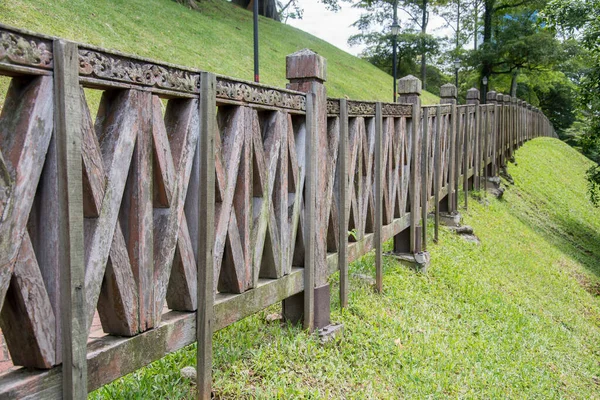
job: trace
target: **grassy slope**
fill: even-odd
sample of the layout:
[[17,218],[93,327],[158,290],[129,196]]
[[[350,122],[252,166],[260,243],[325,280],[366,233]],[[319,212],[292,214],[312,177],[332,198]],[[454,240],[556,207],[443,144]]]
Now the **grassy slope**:
[[[333,321],[344,323],[345,331],[342,342],[321,346],[314,338],[294,328],[284,329],[264,321],[265,314],[275,311],[274,307],[217,333],[215,340],[214,388],[219,398],[422,398],[428,395],[435,397],[499,398],[598,398],[600,377],[598,344],[600,340],[600,268],[597,261],[600,256],[600,216],[586,200],[584,172],[590,162],[568,146],[554,139],[536,139],[517,152],[518,166],[509,167],[517,183],[506,191],[504,201],[490,200],[488,207],[472,200],[464,216],[483,243],[478,247],[442,229],[440,244],[430,246],[432,263],[427,275],[417,274],[386,258],[383,295],[376,295],[363,280],[351,278],[350,308],[341,313],[334,295]],[[179,378],[178,368],[194,364],[194,352],[191,348],[172,355],[93,394],[92,398],[192,398],[193,386]],[[351,265],[351,273],[374,274],[372,254]],[[334,276],[332,293],[338,289]]]
[[[27,29],[169,62],[202,69],[249,80],[253,78],[252,14],[221,0],[202,0],[200,12],[191,11],[170,0],[56,0],[48,1],[12,0],[0,2],[0,22]],[[264,18],[260,18],[261,82],[285,88],[285,56],[305,47],[311,48],[328,59],[328,95],[332,97],[344,97],[366,100],[388,100],[391,95],[392,78],[367,62],[342,51],[326,42],[295,28]],[[423,103],[434,104],[440,100],[427,92],[423,94]]]

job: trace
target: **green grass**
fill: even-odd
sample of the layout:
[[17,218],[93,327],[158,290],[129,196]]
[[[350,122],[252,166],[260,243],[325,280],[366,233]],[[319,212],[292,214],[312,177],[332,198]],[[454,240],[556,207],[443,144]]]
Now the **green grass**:
[[[508,168],[516,183],[508,188],[502,201],[488,198],[489,206],[471,199],[468,212],[463,210],[464,221],[473,227],[482,244],[474,245],[442,228],[439,244],[429,246],[433,261],[426,275],[415,273],[384,257],[384,293],[378,296],[366,282],[352,276],[349,309],[340,312],[337,296],[333,296],[332,320],[344,324],[344,336],[339,342],[322,345],[312,336],[296,328],[283,328],[265,321],[266,314],[277,311],[276,305],[215,334],[213,375],[216,398],[340,398],[357,399],[380,398],[562,398],[599,399],[600,363],[600,287],[598,259],[600,255],[600,215],[587,202],[584,173],[590,162],[566,144],[554,139],[535,139],[516,153],[518,165]],[[195,363],[195,348],[191,347],[167,357],[92,394],[90,398],[193,398],[194,386],[179,377],[179,368]],[[369,254],[351,265],[351,274],[374,274],[373,255]],[[332,294],[337,292],[337,276],[332,276]]]
[[[190,10],[170,0],[61,0],[43,1],[21,0],[1,0],[0,5],[0,22],[5,24],[155,59],[201,69],[248,80],[253,80],[252,14],[223,0],[201,0],[199,12]],[[357,58],[301,30],[260,17],[260,63],[261,82],[285,88],[285,56],[303,48],[309,48],[324,56],[328,61],[327,88],[329,97],[340,97],[347,96],[352,99],[390,101],[393,78],[365,61]],[[424,104],[435,104],[439,102],[439,98],[429,93],[423,93]]]

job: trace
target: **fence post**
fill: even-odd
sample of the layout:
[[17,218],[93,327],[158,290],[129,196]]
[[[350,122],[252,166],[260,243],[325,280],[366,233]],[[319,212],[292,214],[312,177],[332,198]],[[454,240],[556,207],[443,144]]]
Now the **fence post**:
[[490,123],[489,127],[490,131],[490,148],[491,159],[489,164],[487,167],[487,176],[497,176],[497,156],[496,158],[497,151],[497,118],[498,120],[497,94],[494,90],[487,93],[487,98],[486,100],[490,107],[493,112],[493,117],[490,117]]
[[415,77],[410,75],[403,78],[398,81],[398,103],[413,104],[411,121],[407,128],[412,136],[412,148],[409,150],[412,152],[409,182],[410,202],[410,227],[399,233],[394,236],[394,253],[399,254],[414,254],[422,252],[421,237],[421,226],[419,226],[421,205],[420,202],[421,157],[421,148],[420,144],[421,130],[421,102],[420,98],[421,90],[421,81]]
[[339,203],[338,212],[338,229],[339,241],[338,252],[338,265],[340,272],[340,304],[343,309],[348,306],[348,263],[347,259],[348,251],[348,232],[349,206],[347,193],[349,181],[348,176],[348,124],[349,120],[348,115],[347,101],[344,97],[339,100],[340,109],[339,120],[339,134],[340,132],[338,155],[338,166],[337,171],[338,177],[338,199]]
[[441,106],[437,104],[436,109],[435,139],[434,158],[434,164],[433,179],[435,212],[434,217],[435,224],[434,233],[434,242],[437,243],[439,239],[440,209],[440,202],[441,178],[441,145],[440,141],[441,137],[441,122],[442,118],[441,111]]
[[456,211],[455,186],[455,181],[457,173],[455,165],[456,151],[456,137],[457,133],[456,128],[456,119],[458,118],[457,107],[457,88],[452,84],[446,84],[441,86],[440,90],[441,104],[450,104],[452,108],[449,126],[449,130],[448,134],[450,135],[449,141],[448,174],[448,192],[446,198],[441,200],[438,205],[441,212],[450,213]]
[[216,130],[216,79],[214,74],[203,72],[200,78],[200,96],[199,101],[200,131],[198,152],[200,152],[198,211],[198,224],[206,228],[198,230],[197,285],[197,383],[198,399],[211,399],[212,377],[212,358],[213,310],[215,290],[214,286],[213,249],[214,251],[215,176],[214,145]]
[[374,240],[376,276],[376,286],[375,290],[380,294],[382,291],[382,281],[383,277],[382,272],[382,188],[382,138],[383,132],[382,103],[377,101],[375,111],[375,130],[374,173],[375,177],[374,190],[375,213],[374,224]]
[[81,150],[81,105],[80,101],[78,49],[77,44],[56,39],[54,43],[55,132],[57,142],[58,180],[59,245],[61,324],[62,338],[56,338],[62,341],[62,357],[63,399],[82,399],[87,397],[87,319],[86,310],[83,217]]
[[325,200],[327,191],[332,190],[333,180],[326,175],[326,168],[319,167],[335,161],[329,159],[327,128],[327,97],[325,85],[327,67],[325,58],[310,50],[304,49],[286,57],[286,77],[290,82],[287,88],[307,93],[307,132],[304,225],[305,250],[304,273],[304,291],[283,301],[283,314],[285,319],[295,323],[302,319],[304,328],[310,330],[322,328],[330,324],[330,287],[327,281],[328,275],[327,258],[327,234],[330,205]]
[[[471,155],[470,152],[470,143],[476,140],[477,132],[477,112],[480,101],[480,97],[479,90],[475,88],[472,88],[467,91],[467,105],[475,105],[476,114],[475,121],[475,127],[473,136],[471,136],[471,119],[469,113],[469,108],[466,109],[465,116],[465,130],[464,139],[463,162],[464,165],[463,188],[465,196],[465,208],[468,208],[468,191],[474,187],[475,175],[476,168],[474,168],[473,177],[469,178],[469,160]],[[474,154],[474,164],[476,163],[477,155],[477,146],[473,146]]]
[[511,119],[510,154],[510,158],[511,162],[514,162],[514,153],[516,149],[517,124],[516,111],[517,97],[510,97],[510,111]]

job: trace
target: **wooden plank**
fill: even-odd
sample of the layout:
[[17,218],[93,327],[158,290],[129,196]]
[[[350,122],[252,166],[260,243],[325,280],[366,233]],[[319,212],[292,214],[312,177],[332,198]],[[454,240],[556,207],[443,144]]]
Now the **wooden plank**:
[[347,192],[349,184],[348,167],[348,116],[347,101],[344,97],[339,100],[340,109],[339,124],[339,138],[338,165],[338,181],[339,227],[338,266],[340,273],[340,303],[342,308],[348,307],[348,262],[347,258],[349,206]]
[[[101,291],[106,268],[114,242],[113,237],[118,225],[118,217],[137,135],[138,119],[138,92],[134,90],[116,93],[103,93],[101,103],[96,122],[96,131],[99,138],[103,166],[106,173],[107,183],[104,192],[102,205],[98,218],[88,218],[84,219],[85,259],[85,277],[86,307],[87,313],[86,322],[89,330]],[[117,253],[123,253],[127,250],[120,249]],[[117,258],[126,261],[125,257]]]
[[12,80],[0,118],[0,146],[5,163],[3,175],[5,183],[0,188],[4,204],[2,218],[0,225],[0,310],[6,294],[27,223],[51,138],[53,126],[52,119],[53,108],[52,89],[52,77],[39,77],[31,80]]
[[80,96],[78,77],[79,62],[78,57],[78,49],[76,44],[55,39],[53,47],[54,51],[55,115],[55,131],[57,140],[58,174],[60,229],[61,301],[61,319],[63,351],[62,358],[62,373],[63,399],[84,399],[87,395],[87,376],[86,345],[88,329],[86,306],[86,296],[83,223],[81,133],[80,128],[81,119]]
[[423,107],[422,121],[423,125],[422,130],[421,165],[421,213],[422,235],[422,251],[427,250],[427,223],[429,192],[429,148],[430,144],[429,131],[429,107]]
[[421,112],[421,107],[417,104],[413,104],[412,119],[412,137],[410,183],[410,193],[411,197],[410,202],[411,206],[410,217],[411,215],[410,234],[410,247],[412,252],[416,253],[421,251],[417,238],[417,228],[419,224],[420,206],[420,194],[419,194],[421,178],[421,149],[420,142],[421,132],[420,128]]
[[[171,154],[165,153],[165,161],[175,173],[175,179],[172,183],[172,196],[170,208],[154,208],[153,212],[154,226],[154,288],[153,323],[157,324],[160,320],[167,293],[169,280],[178,243],[179,228],[183,222],[184,206],[198,139],[198,126],[199,122],[197,100],[176,99],[169,102],[165,116],[164,125],[157,114],[162,117],[162,113],[155,99],[153,107],[154,118],[152,127],[153,135],[166,136],[168,131],[168,138]],[[163,138],[154,141],[164,143],[168,140]]]
[[197,343],[197,381],[198,399],[207,400],[211,398],[212,386],[212,338],[214,319],[214,277],[213,257],[214,245],[215,195],[215,164],[214,160],[216,127],[216,78],[214,74],[203,72],[200,78],[201,84],[199,100],[200,127],[199,134],[200,168],[199,172],[200,180],[200,190],[198,198],[198,225],[204,228],[198,231],[197,286],[198,304],[196,333]]
[[119,217],[125,243],[130,262],[130,268],[133,272],[135,279],[133,283],[137,290],[136,300],[139,305],[139,315],[138,330],[143,331],[152,328],[153,310],[154,277],[153,258],[153,187],[151,178],[153,174],[153,139],[152,128],[154,116],[153,109],[153,104],[160,103],[160,99],[149,92],[140,92],[138,94],[139,102],[138,131],[128,178],[124,191]]
[[434,193],[435,215],[434,238],[434,242],[437,243],[439,238],[440,209],[440,191],[442,187],[442,149],[441,151],[442,145],[441,143],[442,139],[442,119],[441,106],[437,104],[436,109],[435,141],[434,158]]
[[469,208],[468,207],[468,184],[469,176],[468,172],[470,167],[469,164],[470,153],[471,131],[471,127],[470,108],[468,105],[465,109],[465,125],[463,137],[463,178],[463,189],[464,195],[465,209]]
[[316,255],[316,217],[317,177],[317,127],[316,94],[312,92],[306,94],[306,143],[305,154],[306,166],[304,210],[304,243],[305,247],[304,272],[304,303],[303,328],[312,332],[314,328],[314,293],[315,277]]
[[382,105],[380,101],[375,104],[375,141],[374,168],[375,172],[374,183],[374,197],[375,223],[374,229],[375,251],[376,283],[376,292],[381,293],[383,288],[382,255],[382,239],[381,235],[382,225],[382,209],[383,205],[382,200],[382,140],[383,131],[382,124]]
[[457,173],[455,160],[457,156],[456,148],[457,132],[457,125],[456,121],[458,117],[457,108],[456,104],[452,104],[450,120],[448,129],[450,135],[449,144],[448,169],[449,167],[448,180],[448,193],[447,197],[448,201],[448,211],[452,212],[457,211],[456,202],[455,182]]
[[50,368],[55,365],[56,345],[55,316],[43,280],[29,235],[25,233],[22,242],[11,282],[0,317],[0,324],[2,328],[2,333],[11,352],[12,364],[38,368]]

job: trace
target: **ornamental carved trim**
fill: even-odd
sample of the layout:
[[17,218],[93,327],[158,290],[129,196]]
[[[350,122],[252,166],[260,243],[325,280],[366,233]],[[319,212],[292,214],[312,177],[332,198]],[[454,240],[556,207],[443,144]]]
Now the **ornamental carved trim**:
[[199,74],[194,73],[187,71],[119,56],[86,49],[79,49],[79,72],[81,76],[86,76],[98,79],[122,82],[137,85],[153,87],[169,90],[192,93],[198,93],[200,84]]
[[7,62],[11,64],[48,69],[53,69],[53,64],[52,44],[50,41],[6,31],[0,29],[0,62]]
[[452,106],[450,105],[443,105],[439,108],[441,108],[441,114],[451,114],[452,112]]
[[371,102],[347,101],[349,115],[360,116],[375,116],[375,104],[376,103]]
[[340,113],[340,101],[336,99],[327,99],[327,114],[330,115],[339,115]]
[[306,96],[301,94],[295,94],[270,88],[237,81],[221,77],[218,77],[216,87],[216,97],[221,99],[256,104],[273,107],[304,111],[306,110]]
[[391,103],[382,103],[382,114],[385,116],[399,117],[402,116],[412,116],[412,106],[410,105]]

